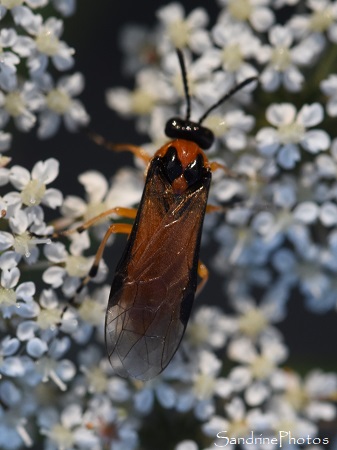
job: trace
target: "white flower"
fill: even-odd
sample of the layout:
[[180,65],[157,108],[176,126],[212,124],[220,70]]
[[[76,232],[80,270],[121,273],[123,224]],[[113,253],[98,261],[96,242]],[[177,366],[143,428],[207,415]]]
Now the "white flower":
[[315,55],[313,47],[306,41],[293,46],[293,35],[290,28],[276,24],[269,32],[269,36],[270,46],[263,46],[260,52],[258,52],[257,59],[263,63],[268,62],[268,64],[259,77],[265,90],[270,91],[276,90],[282,83],[286,89],[292,92],[300,90],[304,81],[304,77],[298,69],[297,65],[309,65],[312,61]]
[[12,117],[16,126],[20,131],[27,132],[33,127],[36,121],[36,117],[34,113],[36,111],[40,108],[43,103],[43,97],[36,87],[32,82],[25,82],[21,87],[15,88],[7,93],[0,92],[0,128],[4,128],[7,124],[10,118]]
[[244,337],[240,337],[231,341],[228,347],[228,354],[229,358],[245,364],[244,366],[237,366],[230,372],[229,377],[233,390],[239,392],[245,389],[244,396],[247,403],[251,406],[255,406],[260,404],[267,399],[271,392],[270,384],[277,375],[278,371],[277,365],[283,362],[287,356],[287,349],[279,340],[265,335],[259,342],[261,350],[260,354],[250,340]]
[[21,23],[34,38],[26,38],[26,44],[29,49],[29,57],[27,62],[31,75],[38,76],[42,74],[47,67],[49,58],[51,59],[55,67],[60,71],[64,71],[70,69],[74,63],[73,57],[74,49],[70,48],[67,44],[59,39],[63,30],[63,22],[53,17],[48,18],[44,23],[42,16],[36,15],[26,24]]
[[255,121],[253,116],[245,115],[244,112],[238,109],[233,109],[223,114],[219,113],[214,113],[208,116],[203,123],[204,126],[212,130],[216,138],[222,141],[229,150],[236,152],[243,150],[248,146],[248,138],[247,133],[252,130]]
[[227,22],[225,23],[220,22],[212,29],[212,35],[215,42],[221,49],[213,48],[206,53],[216,61],[218,65],[238,83],[249,77],[258,75],[257,69],[249,61],[256,58],[260,50],[261,45],[259,40],[244,24]]
[[0,308],[2,311],[3,318],[10,318],[14,315],[16,315],[27,318],[32,318],[37,316],[38,310],[38,305],[34,302],[33,298],[36,289],[34,283],[30,281],[18,284],[20,277],[20,270],[16,267],[9,269],[3,269],[1,274],[0,289]]
[[80,283],[80,278],[84,278],[88,273],[91,267],[94,258],[89,258],[85,256],[68,254],[68,253],[64,245],[60,242],[52,243],[45,246],[44,252],[48,260],[55,264],[44,271],[42,278],[44,282],[49,284],[54,288],[62,287],[63,292],[69,297],[73,296]]
[[273,104],[268,107],[266,115],[268,121],[277,128],[263,128],[258,132],[256,137],[259,151],[263,156],[274,156],[277,152],[276,159],[280,166],[287,169],[292,169],[301,158],[300,149],[298,144],[309,153],[314,154],[327,149],[330,144],[330,136],[323,130],[316,129],[312,130],[306,130],[318,124],[323,120],[323,109],[321,105],[317,103],[303,106],[297,114],[296,109],[291,103],[284,103],[282,104]]
[[324,373],[319,370],[311,371],[303,381],[298,374],[288,371],[284,373],[285,393],[285,400],[299,413],[303,413],[309,419],[315,422],[319,420],[330,421],[334,419],[336,415],[336,407],[328,400],[333,398],[336,392],[337,386],[337,375],[333,373]]
[[290,19],[290,25],[297,36],[304,36],[314,32],[314,38],[317,40],[322,33],[327,33],[328,38],[335,43],[337,42],[337,1],[321,0],[307,0],[307,6],[312,10],[312,14],[306,14],[296,15]]
[[55,180],[58,175],[59,169],[59,164],[57,160],[53,158],[50,158],[45,161],[40,161],[35,164],[30,175],[28,170],[20,166],[12,166],[10,173],[10,181],[16,189],[21,191],[19,195],[22,203],[27,206],[34,207],[38,205],[43,204],[51,208],[55,208],[61,205],[62,201],[62,194],[59,190],[45,187],[50,183]]
[[275,433],[279,433],[279,430],[286,430],[291,433],[291,436],[295,438],[301,438],[308,435],[312,437],[316,436],[318,428],[317,425],[306,419],[301,417],[284,398],[280,397],[276,397],[271,400],[270,405],[270,409],[271,417],[274,416],[272,419],[272,428]]
[[161,8],[157,11],[157,16],[166,29],[163,32],[163,42],[158,43],[162,53],[166,52],[171,48],[179,48],[188,47],[197,54],[201,53],[211,46],[211,42],[207,31],[204,29],[207,24],[209,19],[206,10],[200,7],[195,9],[185,18],[185,13],[182,5],[174,2],[167,5]]
[[[257,410],[252,409],[247,411],[244,403],[242,399],[238,397],[234,397],[225,407],[225,411],[227,418],[218,415],[214,415],[210,420],[202,425],[203,432],[214,439],[220,431],[225,430],[227,434],[222,434],[216,441],[216,445],[220,447],[223,446],[224,442],[223,437],[232,438],[242,438],[247,437],[252,431],[256,432],[268,430],[268,426],[270,423],[270,419],[267,414],[263,414],[260,410],[256,409]],[[227,448],[235,449],[236,446],[228,442]]]
[[84,87],[84,78],[79,72],[72,75],[60,78],[55,88],[50,77],[44,76],[43,88],[46,92],[45,101],[45,106],[41,111],[39,115],[39,126],[37,131],[38,137],[44,139],[52,136],[58,131],[61,121],[62,116],[67,129],[72,132],[76,131],[81,127],[86,126],[89,122],[89,117],[80,101],[72,98],[81,93]]
[[257,31],[262,32],[268,30],[275,20],[273,12],[268,8],[269,0],[218,0],[220,5],[225,6],[220,20],[224,19],[230,21],[244,22],[249,21],[253,28]]
[[173,91],[164,81],[161,73],[154,69],[143,69],[136,75],[136,87],[132,92],[124,88],[117,88],[109,89],[106,94],[106,101],[109,107],[115,110],[119,113],[125,116],[136,115],[147,115],[152,112],[157,103],[163,102],[168,103],[172,102]]
[[[74,219],[79,220],[87,221],[113,208],[122,206],[125,207],[132,207],[140,201],[143,187],[143,175],[138,171],[124,168],[118,171],[112,180],[111,186],[102,174],[94,170],[83,173],[79,177],[80,183],[84,186],[86,193],[86,201],[76,196],[69,196],[65,198],[61,210],[66,219],[71,223]],[[107,216],[96,223],[94,227],[96,236],[101,240],[106,232],[107,226]],[[83,232],[77,238],[83,240]],[[77,245],[74,241],[72,245]],[[109,242],[113,242],[110,238]],[[75,234],[74,239],[77,239]]]
[[[41,430],[48,438],[48,448],[54,450],[61,449],[70,449],[79,446],[82,448],[95,448],[98,444],[98,437],[94,435],[94,432],[85,426],[82,409],[78,404],[72,403],[64,408],[59,417],[55,409],[44,409],[40,415],[40,421]],[[84,443],[88,444],[84,447],[83,447]]]

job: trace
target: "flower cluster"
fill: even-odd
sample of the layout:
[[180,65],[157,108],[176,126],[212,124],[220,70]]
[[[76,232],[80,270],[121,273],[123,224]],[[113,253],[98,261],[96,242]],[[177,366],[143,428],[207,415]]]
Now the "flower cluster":
[[[336,195],[337,147],[333,126],[337,111],[337,77],[327,62],[333,60],[337,46],[337,2],[325,0],[218,0],[219,14],[212,19],[204,8],[197,8],[186,14],[180,3],[171,3],[157,10],[158,23],[152,31],[138,26],[124,29],[121,40],[125,54],[125,69],[135,76],[135,89],[111,88],[106,95],[108,105],[123,116],[135,118],[138,131],[146,136],[143,146],[150,155],[168,140],[164,135],[165,123],[171,116],[185,116],[186,106],[185,92],[175,48],[180,48],[185,56],[191,104],[191,119],[198,121],[211,105],[245,79],[256,75],[259,82],[252,82],[208,114],[203,123],[217,138],[207,153],[209,160],[230,167],[230,172],[214,171],[210,200],[226,213],[206,215],[203,240],[217,245],[208,266],[224,280],[220,288],[228,309],[217,306],[201,306],[193,312],[180,348],[163,374],[147,382],[123,379],[115,375],[104,352],[104,315],[110,288],[105,282],[108,270],[103,258],[93,279],[87,283],[97,246],[116,216],[103,213],[119,206],[136,207],[141,198],[144,165],[119,170],[110,181],[93,169],[78,176],[84,196],[65,195],[52,184],[63,171],[55,157],[36,162],[31,172],[0,154],[0,330],[0,448],[13,450],[29,447],[51,450],[102,449],[125,450],[168,448],[179,450],[206,450],[224,445],[224,434],[235,448],[235,440],[249,438],[253,432],[271,441],[283,430],[296,439],[316,439],[315,444],[333,436],[336,417],[337,372],[311,367],[304,376],[300,361],[291,360],[291,350],[277,325],[287,317],[291,301],[303,302],[311,313],[324,313],[337,308],[337,199]],[[64,17],[72,13],[75,5],[71,0],[0,0],[0,22],[7,23],[0,32],[0,152],[10,148],[12,136],[3,129],[12,118],[18,130],[27,131],[37,124],[40,139],[54,135],[62,118],[72,132],[89,121],[82,103],[72,98],[81,92],[85,80],[80,73],[64,76],[55,83],[48,71],[51,65],[60,72],[72,68],[74,51],[61,39],[63,20],[38,14],[50,3]],[[77,227],[99,216],[91,228],[83,230]],[[48,208],[57,211],[58,219],[47,221]],[[23,62],[27,79],[18,74]],[[266,448],[266,444],[256,443],[255,448]],[[167,434],[168,423],[174,433]]]
[[[0,132],[2,136],[7,125],[13,121],[18,130],[26,132],[37,126],[37,133],[40,138],[50,138],[58,130],[62,117],[67,128],[71,131],[75,131],[89,122],[89,117],[80,101],[73,98],[83,91],[84,83],[84,77],[79,73],[63,76],[55,83],[49,71],[51,67],[61,72],[71,69],[74,63],[74,49],[68,46],[61,38],[63,30],[63,20],[55,17],[44,19],[43,10],[51,2],[57,11],[65,16],[72,14],[75,8],[75,2],[71,0],[55,0],[50,2],[46,0],[3,0],[0,4]],[[2,140],[10,138],[5,135]],[[1,146],[3,151],[7,146]]]

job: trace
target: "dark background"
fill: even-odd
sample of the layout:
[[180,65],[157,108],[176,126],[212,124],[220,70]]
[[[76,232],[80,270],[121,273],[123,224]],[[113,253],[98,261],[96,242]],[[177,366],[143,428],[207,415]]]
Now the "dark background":
[[[96,2],[78,0],[77,11],[75,15],[64,20],[65,30],[62,38],[72,47],[76,48],[75,65],[72,72],[79,71],[84,74],[86,81],[85,91],[80,97],[91,117],[91,127],[113,142],[133,142],[138,145],[147,139],[135,133],[133,121],[120,118],[106,106],[104,96],[107,88],[118,86],[133,87],[132,79],[125,77],[121,70],[123,56],[118,45],[118,35],[124,25],[132,23],[152,26],[156,23],[155,10],[167,3],[153,0],[138,1],[130,0],[100,0]],[[65,195],[70,194],[83,195],[83,190],[77,179],[78,175],[87,170],[95,169],[104,173],[107,178],[111,177],[120,166],[132,163],[132,157],[127,154],[114,154],[97,147],[83,135],[67,133],[62,126],[61,131],[52,139],[41,141],[35,137],[35,130],[27,135],[15,133],[13,145],[11,152],[14,164],[19,164],[31,169],[36,161],[54,157],[60,161],[61,166],[59,178],[53,183],[53,187],[60,188]],[[304,308],[302,300],[296,294],[289,305],[289,314],[287,320],[280,325],[291,351],[290,366],[294,365],[298,370],[319,367],[330,369],[336,369],[336,314],[332,312],[321,316],[308,313]],[[197,303],[223,304],[224,298],[221,288],[223,281],[211,272],[210,279],[201,296],[197,299]],[[198,6],[204,6],[206,1],[184,0],[183,4],[187,12]],[[219,10],[214,0],[206,3],[209,14],[214,18]],[[123,238],[119,238],[113,254],[119,256],[124,244]],[[111,262],[110,281],[117,258],[109,255],[107,261]],[[207,247],[202,251],[202,258],[207,264]]]

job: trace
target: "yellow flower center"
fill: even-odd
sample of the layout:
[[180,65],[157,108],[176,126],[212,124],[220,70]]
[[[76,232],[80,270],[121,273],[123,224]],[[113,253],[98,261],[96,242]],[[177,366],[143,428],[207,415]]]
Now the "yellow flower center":
[[242,64],[243,60],[242,54],[240,48],[241,47],[237,44],[233,44],[228,46],[223,49],[222,58],[225,69],[230,72],[233,72],[239,69]]
[[7,9],[11,9],[15,7],[23,4],[24,0],[0,0],[0,5],[1,5],[7,8]]
[[302,138],[305,132],[305,128],[300,124],[294,122],[294,123],[287,124],[285,125],[281,125],[278,129],[280,140],[283,144],[286,144],[299,142]]
[[46,190],[46,186],[38,180],[32,179],[26,186],[22,191],[21,194],[21,198],[23,203],[27,206],[34,206],[40,204],[45,194]]
[[21,95],[19,91],[15,91],[8,93],[5,99],[4,107],[8,114],[12,116],[12,117],[16,117],[20,115],[24,112],[25,108],[25,104]]
[[53,56],[58,52],[59,48],[59,43],[60,45],[58,38],[47,28],[42,28],[41,32],[37,35],[35,40],[37,49],[42,53],[43,53],[49,56]]
[[168,33],[171,40],[175,48],[182,48],[186,46],[188,42],[189,35],[189,31],[188,26],[186,22],[181,20],[179,20],[170,24],[168,29]]
[[286,47],[276,47],[273,51],[271,57],[271,62],[275,69],[279,71],[283,71],[287,69],[291,63],[291,58],[289,49]]
[[312,31],[317,32],[323,32],[329,28],[333,21],[333,16],[331,12],[331,9],[326,7],[327,8],[317,11],[313,13],[310,19],[310,27]]
[[240,317],[239,322],[239,327],[242,332],[247,335],[251,337],[255,337],[259,335],[264,328],[266,327],[267,323],[266,317],[264,315],[260,310],[256,308],[252,308]]
[[231,0],[228,5],[228,9],[231,15],[236,19],[240,21],[245,21],[250,17],[252,10],[252,6],[250,2],[250,0]]
[[131,98],[132,110],[135,114],[144,115],[151,113],[152,110],[155,104],[155,101],[152,95],[142,89],[136,89],[132,94]]
[[67,93],[59,89],[52,89],[48,94],[46,98],[46,102],[49,109],[61,115],[65,113],[69,110],[71,102],[71,99]]

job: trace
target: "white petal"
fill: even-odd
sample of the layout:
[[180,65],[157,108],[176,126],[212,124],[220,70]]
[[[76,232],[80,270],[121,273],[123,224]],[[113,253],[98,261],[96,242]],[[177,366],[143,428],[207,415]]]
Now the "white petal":
[[233,391],[238,392],[240,392],[247,387],[251,383],[252,377],[250,370],[246,367],[240,366],[235,368],[230,372],[229,376],[229,380],[232,386]]
[[315,222],[318,216],[319,212],[319,207],[316,203],[308,201],[307,202],[303,202],[296,206],[293,213],[294,214],[294,218],[302,222],[303,223],[310,224]]
[[69,217],[73,219],[83,216],[85,214],[87,207],[86,203],[80,197],[72,196],[67,196],[64,200],[61,207],[61,212],[64,216]]
[[245,338],[239,338],[230,342],[227,349],[228,356],[229,358],[239,362],[246,363],[252,362],[256,355],[256,351],[251,341]]
[[20,272],[18,268],[14,266],[14,268],[7,270],[3,270],[2,274],[1,275],[1,286],[7,289],[10,289],[16,286],[19,280],[20,276]]
[[89,202],[99,202],[103,199],[107,192],[108,188],[108,183],[105,177],[100,173],[96,171],[87,171],[79,176],[78,178],[80,182],[84,187],[87,193],[89,198]]
[[44,249],[44,253],[48,260],[54,263],[59,263],[65,261],[67,257],[67,252],[65,246],[60,242],[52,242],[52,243],[45,246]]
[[183,6],[178,3],[171,3],[166,6],[159,8],[157,12],[156,13],[157,18],[167,25],[177,21],[183,20],[185,15],[184,11]]
[[291,43],[292,43],[292,35],[290,30],[283,26],[279,25],[275,25],[269,32],[269,39],[270,43],[274,46],[290,47]]
[[190,440],[186,440],[182,441],[178,444],[175,446],[174,450],[198,450],[199,448],[197,444],[194,441]]
[[44,139],[49,138],[55,134],[59,128],[59,127],[61,123],[61,118],[59,115],[52,111],[46,110],[41,113],[39,117],[39,121],[40,123],[37,132],[37,134],[40,139]]
[[268,121],[273,125],[277,127],[283,125],[285,125],[293,123],[296,115],[296,109],[294,105],[289,103],[282,103],[280,104],[274,104],[270,105],[267,109],[266,116]]
[[160,404],[166,408],[172,408],[174,405],[176,401],[176,393],[174,389],[170,386],[162,383],[163,384],[158,385],[156,392],[157,398]]
[[332,96],[337,94],[337,74],[330,74],[328,78],[322,81],[321,80],[320,87],[321,89],[324,94],[328,96]]
[[300,153],[299,149],[296,145],[292,144],[288,144],[288,145],[283,146],[280,150],[277,155],[277,161],[279,165],[286,169],[291,169],[295,167],[296,163],[296,162],[300,160]]
[[60,377],[63,381],[68,381],[70,380],[75,376],[76,372],[76,367],[72,361],[65,359],[63,359],[58,363],[56,372]]
[[337,224],[337,207],[334,203],[330,202],[325,202],[321,207],[320,215],[320,219],[323,224],[327,227],[334,226]]
[[50,158],[44,161],[40,161],[35,164],[32,171],[32,178],[40,181],[45,184],[49,184],[56,179],[59,173],[59,162],[54,158]]
[[54,209],[62,205],[63,197],[63,195],[61,191],[57,189],[51,188],[47,189],[43,198],[42,203],[47,206],[53,209]]
[[267,8],[262,7],[258,7],[253,10],[253,12],[251,18],[251,22],[253,26],[257,31],[262,32],[267,31],[268,29],[273,23],[275,19],[273,14],[271,10]]
[[36,288],[34,282],[28,281],[30,282],[25,282],[20,284],[16,290],[16,294],[18,299],[21,299],[27,302],[31,301],[36,291]]
[[36,321],[27,321],[29,320],[22,322],[18,325],[17,330],[17,337],[22,341],[27,341],[35,337],[35,333],[38,328]]
[[71,68],[74,64],[74,59],[73,57],[74,49],[70,48],[66,45],[61,43],[58,53],[58,54],[52,57],[52,60],[56,68],[60,71],[65,71]]
[[76,404],[71,404],[65,408],[61,414],[61,422],[66,428],[70,429],[74,427],[75,426],[80,424],[82,419],[82,410],[80,406]]
[[314,126],[322,122],[324,115],[324,111],[322,105],[318,103],[314,103],[312,104],[306,104],[302,107],[297,116],[296,122],[303,125],[306,128]]
[[8,357],[3,360],[1,366],[1,373],[8,376],[13,377],[22,377],[25,373],[25,368],[22,361],[19,357]]
[[27,353],[34,358],[40,358],[48,349],[48,347],[45,341],[41,340],[40,338],[34,337],[34,338],[28,341],[27,343],[26,350],[27,348]]
[[270,394],[270,390],[265,384],[256,382],[249,386],[244,395],[246,401],[249,406],[255,406],[260,405],[263,401],[267,399]]
[[7,270],[17,266],[21,256],[14,251],[7,251],[1,255],[0,258],[0,268],[3,270]]
[[302,145],[304,149],[311,153],[315,154],[322,150],[326,150],[329,148],[331,141],[330,137],[326,131],[322,130],[311,130],[306,132],[304,137],[301,141],[301,145]]
[[11,168],[10,175],[10,181],[16,189],[21,190],[27,185],[30,180],[30,174],[28,170],[20,166],[14,166]]
[[1,251],[5,250],[13,246],[14,242],[14,238],[12,234],[8,232],[2,231],[0,231],[0,251]]
[[261,154],[265,156],[273,156],[278,148],[279,146],[279,137],[277,131],[273,128],[268,127],[264,128],[257,132],[256,138],[258,149]]
[[326,107],[328,115],[332,117],[336,117],[337,115],[337,94],[336,96],[330,99],[327,103]]
[[65,273],[64,269],[63,269],[59,267],[49,267],[43,274],[42,278],[45,283],[50,284],[51,284],[53,288],[57,288],[61,286],[63,283],[63,277]]
[[72,75],[67,77],[63,77],[59,82],[58,84],[58,88],[62,88],[65,92],[67,92],[69,96],[73,97],[78,95],[83,91],[84,87],[84,78],[82,74],[78,72]]
[[0,352],[2,356],[9,356],[15,354],[18,349],[20,345],[20,343],[18,339],[16,338],[10,338],[8,335],[1,343],[1,347]]

